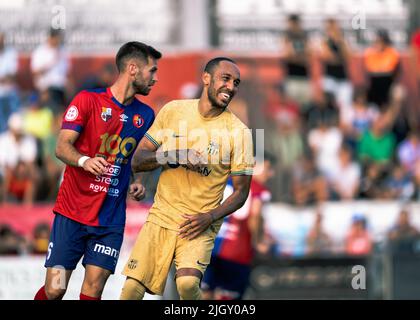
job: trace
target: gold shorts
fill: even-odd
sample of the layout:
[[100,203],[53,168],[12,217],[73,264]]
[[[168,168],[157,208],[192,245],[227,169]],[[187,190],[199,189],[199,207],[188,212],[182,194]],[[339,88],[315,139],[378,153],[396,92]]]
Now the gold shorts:
[[167,277],[173,260],[177,271],[182,268],[194,268],[204,273],[210,261],[215,239],[217,232],[211,227],[201,234],[196,238],[192,240],[183,239],[178,236],[177,231],[167,229],[151,222],[146,222],[143,226],[138,236],[129,258],[122,273],[124,275],[138,280],[147,288],[148,292],[155,294],[162,295],[164,291]]

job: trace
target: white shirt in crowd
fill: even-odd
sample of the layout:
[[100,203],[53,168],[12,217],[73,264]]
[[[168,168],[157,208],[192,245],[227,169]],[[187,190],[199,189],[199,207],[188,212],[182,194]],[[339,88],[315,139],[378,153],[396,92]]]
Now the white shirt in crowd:
[[37,154],[37,147],[35,139],[31,136],[26,135],[21,138],[19,142],[17,142],[14,135],[9,131],[7,131],[0,135],[0,150],[4,150],[8,152],[0,152],[0,171],[2,174],[5,167],[15,168],[19,161],[26,162],[34,162]]
[[[18,59],[17,52],[13,48],[9,47],[5,47],[4,50],[0,51],[0,79],[8,76],[12,76],[16,75],[18,68]],[[14,88],[12,83],[0,83],[0,97],[3,97],[9,94]]]
[[323,175],[329,176],[331,169],[338,167],[338,155],[342,142],[342,136],[341,132],[338,128],[334,127],[330,127],[323,131],[323,130],[317,128],[313,129],[309,132],[308,141],[310,146],[315,153],[315,159],[317,167]]
[[31,59],[31,71],[36,72],[47,69],[47,71],[34,79],[35,85],[38,90],[42,91],[51,87],[64,88],[67,80],[67,76],[69,68],[69,61],[67,53],[63,47],[55,48],[47,44],[42,44],[33,53]]
[[340,165],[332,169],[328,178],[329,182],[337,188],[340,192],[348,197],[352,196],[355,188],[359,185],[361,176],[361,170],[359,164],[352,162],[345,166]]

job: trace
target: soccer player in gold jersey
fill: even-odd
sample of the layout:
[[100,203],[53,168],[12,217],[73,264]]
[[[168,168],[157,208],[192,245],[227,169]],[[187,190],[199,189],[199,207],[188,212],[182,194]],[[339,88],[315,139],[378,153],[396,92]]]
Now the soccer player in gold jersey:
[[[176,286],[181,299],[201,299],[200,281],[210,260],[215,238],[225,216],[234,212],[242,206],[248,197],[250,184],[254,163],[252,137],[250,131],[227,107],[237,91],[240,83],[240,71],[235,62],[229,58],[219,57],[211,60],[207,63],[202,76],[203,90],[200,99],[171,101],[161,109],[153,125],[142,140],[133,158],[132,167],[134,172],[154,170],[159,167],[163,167],[153,204],[145,224],[139,234],[123,272],[126,278],[120,298],[134,300],[143,298],[145,292],[162,295],[171,263],[175,262],[176,272]],[[221,204],[228,176],[232,177],[234,192]]]

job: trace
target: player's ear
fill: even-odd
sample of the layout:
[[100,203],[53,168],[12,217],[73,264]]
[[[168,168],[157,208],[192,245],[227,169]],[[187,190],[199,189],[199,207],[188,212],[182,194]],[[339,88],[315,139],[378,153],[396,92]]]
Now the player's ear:
[[137,72],[137,66],[133,63],[129,63],[127,67],[128,72],[130,76],[135,76]]
[[203,72],[202,77],[202,81],[204,85],[205,86],[209,85],[211,80],[211,76],[210,73],[206,72]]

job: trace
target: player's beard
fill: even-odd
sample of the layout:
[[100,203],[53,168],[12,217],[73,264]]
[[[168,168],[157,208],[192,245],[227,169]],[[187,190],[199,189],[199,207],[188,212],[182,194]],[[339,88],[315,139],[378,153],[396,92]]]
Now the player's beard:
[[135,79],[132,84],[134,89],[135,93],[138,94],[145,96],[146,96],[150,93],[151,89],[151,86],[143,79],[141,75],[137,75],[136,74]]
[[228,90],[221,89],[217,90],[214,86],[214,82],[213,79],[212,79],[209,86],[207,94],[209,100],[212,106],[218,107],[219,108],[223,108],[223,109],[227,107],[233,97],[233,93],[230,93],[231,97],[227,102],[220,101],[218,98],[218,95],[219,93],[227,91]]

